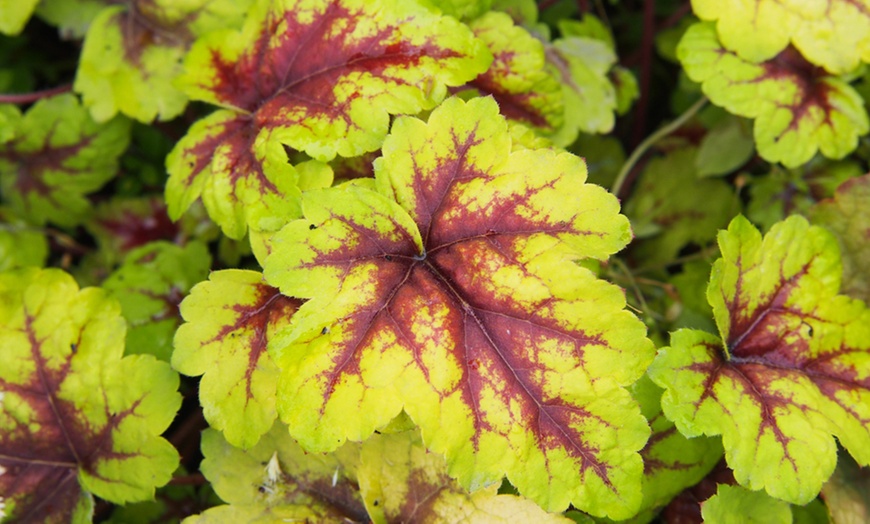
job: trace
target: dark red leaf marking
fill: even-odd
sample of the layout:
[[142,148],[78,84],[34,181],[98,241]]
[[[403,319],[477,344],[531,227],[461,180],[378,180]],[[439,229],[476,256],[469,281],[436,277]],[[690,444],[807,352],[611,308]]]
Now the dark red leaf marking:
[[154,198],[147,201],[148,210],[145,214],[126,208],[120,209],[118,215],[105,214],[95,219],[96,227],[104,230],[114,237],[121,251],[125,253],[135,248],[157,240],[175,241],[180,231],[178,225],[172,222],[167,213],[166,206],[163,199]]
[[[152,46],[180,47],[185,48],[192,43],[194,36],[187,26],[194,20],[198,12],[194,11],[180,20],[171,23],[161,18],[162,11],[166,9],[153,0],[139,0],[128,3],[128,10],[116,14],[110,24],[117,25],[121,31],[125,57],[130,63],[141,67],[141,58],[146,49]],[[147,69],[140,67],[141,72],[145,73]]]
[[767,80],[784,80],[794,84],[800,89],[800,94],[795,97],[795,104],[787,106],[794,116],[787,130],[781,132],[780,137],[789,131],[796,131],[800,121],[811,108],[816,107],[821,108],[825,116],[824,123],[831,126],[830,114],[835,110],[828,98],[832,88],[820,81],[829,76],[822,67],[815,66],[804,59],[800,52],[790,45],[774,58],[761,64],[766,72],[752,82],[761,82]]
[[706,477],[694,486],[683,491],[668,504],[660,515],[663,521],[672,524],[702,524],[703,520],[701,516],[701,503],[715,495],[720,484],[733,485],[737,484],[732,471],[728,468],[724,457]]

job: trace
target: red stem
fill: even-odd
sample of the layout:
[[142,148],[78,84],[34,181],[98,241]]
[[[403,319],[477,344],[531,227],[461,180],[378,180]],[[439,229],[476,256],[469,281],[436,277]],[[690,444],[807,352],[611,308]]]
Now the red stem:
[[639,99],[636,107],[634,127],[631,140],[632,147],[636,147],[643,139],[646,133],[646,124],[649,101],[649,89],[651,77],[655,30],[655,0],[643,0],[643,30],[640,48]]
[[207,483],[207,481],[204,476],[200,473],[193,474],[185,475],[174,477],[169,481],[169,485],[203,485]]
[[586,13],[589,12],[589,5],[588,0],[577,0],[577,5],[578,11],[581,15]]
[[681,19],[691,12],[691,2],[687,0],[670,15],[659,24],[658,29],[660,31],[671,27],[679,23]]
[[4,94],[0,93],[0,103],[23,104],[27,104],[56,95],[71,91],[72,87],[72,84],[65,84],[60,86],[44,90],[37,91],[29,93],[15,94]]
[[543,11],[547,9],[558,2],[560,0],[541,0],[539,4],[538,5],[538,9],[539,11]]

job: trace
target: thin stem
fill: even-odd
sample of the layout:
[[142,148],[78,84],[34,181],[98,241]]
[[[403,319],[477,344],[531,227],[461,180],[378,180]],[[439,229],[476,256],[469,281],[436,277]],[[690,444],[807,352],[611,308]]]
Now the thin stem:
[[28,93],[14,94],[4,94],[0,93],[0,103],[21,104],[26,104],[63,93],[68,92],[72,89],[72,84],[65,84],[60,86],[44,90],[36,91]]
[[633,146],[640,142],[646,131],[647,116],[650,97],[649,89],[651,81],[655,31],[655,0],[643,0],[642,33],[639,51],[639,99],[635,108],[633,130],[630,143]]
[[666,126],[664,126],[645,139],[633,152],[620,171],[612,187],[611,192],[618,196],[627,177],[643,154],[654,144],[661,139],[670,134],[679,128],[695,115],[706,103],[708,99],[704,95],[702,97],[677,118]]

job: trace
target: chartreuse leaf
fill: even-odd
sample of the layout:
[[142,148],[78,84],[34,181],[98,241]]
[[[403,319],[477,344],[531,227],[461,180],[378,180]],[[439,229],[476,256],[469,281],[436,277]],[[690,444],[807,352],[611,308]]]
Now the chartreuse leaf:
[[701,504],[701,510],[703,521],[709,524],[791,524],[793,520],[791,509],[786,502],[772,498],[763,492],[751,491],[739,486],[720,484],[717,493]]
[[374,435],[362,445],[357,476],[368,514],[374,524],[407,522],[448,523],[467,522],[506,523],[524,522],[535,523],[571,523],[564,517],[546,513],[530,500],[513,495],[498,495],[498,486],[493,485],[470,494],[448,475],[446,462],[443,456],[428,452],[423,444],[418,431],[411,430],[398,433]]
[[211,258],[206,245],[196,240],[182,247],[169,242],[159,241],[150,243],[130,251],[121,266],[106,279],[102,286],[121,304],[122,312],[128,323],[126,350],[128,354],[142,353],[151,354],[166,362],[170,359],[173,335],[181,322],[178,306],[182,299],[194,285],[206,278],[211,264]]
[[38,228],[34,228],[19,218],[8,208],[0,207],[0,272],[20,267],[33,266],[39,267],[45,264],[48,254],[48,243],[44,235]]
[[764,238],[744,217],[737,217],[718,239],[723,258],[715,262],[707,293],[722,339],[706,332],[683,329],[672,334],[671,347],[662,349],[649,371],[652,379],[667,390],[661,399],[664,412],[684,435],[722,435],[727,460],[737,481],[751,490],[765,489],[770,495],[799,505],[813,500],[836,466],[835,436],[860,464],[870,464],[870,311],[862,302],[838,294],[841,273],[836,239],[822,228],[809,225],[803,217],[793,216],[773,226]]
[[250,3],[250,0],[194,0],[182,3],[171,0],[134,1],[129,5],[113,5],[105,8],[90,23],[82,50],[74,86],[97,121],[106,121],[119,112],[142,122],[171,119],[182,112],[188,101],[187,96],[174,82],[183,70],[182,61],[195,37],[217,29],[238,25]]
[[571,261],[584,258],[604,260],[627,243],[631,233],[614,197],[597,186],[586,184],[582,159],[552,150],[512,150],[506,122],[492,98],[449,99],[432,112],[427,124],[413,117],[398,118],[375,166],[378,193],[350,185],[303,195],[304,219],[290,223],[274,237],[272,254],[265,261],[266,280],[287,295],[311,299],[294,315],[294,331],[269,343],[280,369],[278,412],[305,449],[323,451],[334,449],[346,439],[363,440],[403,410],[420,426],[427,449],[446,455],[450,474],[471,491],[500,481],[505,474],[518,491],[550,511],[563,511],[569,503],[592,513],[620,518],[632,516],[640,502],[641,450],[650,430],[626,386],[639,379],[651,358],[652,347],[639,320],[625,310],[624,293]]
[[[473,20],[482,15],[491,9],[494,0],[427,0],[440,9],[442,13],[449,15],[461,20]],[[426,0],[421,3],[426,3]]]
[[51,24],[58,27],[61,37],[65,39],[80,39],[84,37],[88,28],[94,19],[106,6],[109,2],[102,0],[40,0],[35,13],[41,18]]
[[20,118],[14,138],[0,146],[0,191],[12,209],[30,223],[41,225],[49,221],[64,226],[73,226],[80,223],[91,206],[84,196],[99,188],[116,174],[118,159],[129,143],[130,125],[126,119],[118,118],[104,124],[94,122],[73,96],[68,94],[40,100]]
[[39,0],[0,0],[0,33],[11,35],[16,35],[20,33],[30,18]]
[[240,522],[259,523],[284,522],[314,522],[328,524],[343,524],[349,522],[369,522],[357,485],[356,471],[359,460],[359,445],[348,443],[336,452],[328,454],[307,453],[289,437],[286,427],[278,423],[252,448],[246,451],[229,445],[216,430],[208,429],[202,434],[202,452],[204,456],[200,469],[218,494],[228,504],[210,509],[202,514],[185,519],[184,524]]
[[837,468],[832,476],[823,487],[821,495],[824,500],[830,513],[830,521],[836,524],[862,523],[870,521],[870,477],[866,468],[860,468],[851,457],[841,454],[839,458]]
[[324,162],[336,156],[355,156],[379,148],[386,134],[390,114],[413,113],[432,107],[444,97],[447,86],[460,85],[487,69],[492,57],[465,25],[412,2],[398,0],[278,1],[261,0],[254,7],[241,31],[216,31],[197,41],[185,62],[186,74],[181,78],[189,96],[226,107],[194,125],[166,160],[170,176],[166,192],[171,217],[178,218],[192,201],[202,195],[209,213],[229,237],[242,238],[247,224],[263,230],[258,217],[245,216],[253,203],[268,210],[258,214],[272,216],[297,210],[296,170],[288,164],[282,143]]
[[180,405],[177,375],[169,366],[149,356],[137,355],[122,358],[125,326],[118,304],[98,288],[80,289],[70,276],[57,269],[31,269],[0,273],[0,345],[4,352],[4,364],[0,370],[0,487],[7,517],[19,522],[90,521],[91,494],[119,504],[152,498],[155,487],[167,483],[178,464],[178,455],[172,445],[158,436],[168,427]]
[[692,6],[696,15],[704,20],[717,21],[716,28],[725,47],[747,60],[757,62],[772,58],[792,44],[812,63],[823,67],[834,74],[848,73],[856,68],[861,61],[870,61],[870,7],[863,1],[843,0],[811,1],[745,0],[692,0]]
[[842,79],[827,75],[815,68],[790,48],[764,62],[756,63],[725,49],[717,39],[715,26],[711,23],[698,23],[688,29],[677,48],[678,56],[689,78],[702,84],[703,91],[713,103],[736,115],[754,119],[754,135],[759,154],[767,160],[793,167],[806,163],[818,151],[830,158],[842,158],[857,147],[858,137],[868,132],[870,125],[863,101],[859,94]]
[[754,153],[755,149],[748,121],[732,115],[728,115],[714,126],[703,138],[699,148],[695,163],[699,177],[718,176],[731,173],[747,162]]
[[199,389],[204,414],[212,428],[219,430],[230,444],[249,449],[272,425],[277,416],[275,401],[279,370],[266,350],[267,343],[274,333],[288,325],[300,302],[281,295],[278,290],[265,284],[260,273],[240,270],[225,270],[211,273],[208,281],[198,284],[181,304],[181,312],[186,322],[177,330],[172,358],[173,367],[185,375],[194,376],[203,375]]
[[870,266],[870,227],[870,208],[866,205],[870,200],[870,174],[848,180],[838,187],[833,198],[819,203],[809,211],[813,223],[824,226],[836,236],[841,248],[843,267],[842,292],[870,304],[870,278],[866,269]]

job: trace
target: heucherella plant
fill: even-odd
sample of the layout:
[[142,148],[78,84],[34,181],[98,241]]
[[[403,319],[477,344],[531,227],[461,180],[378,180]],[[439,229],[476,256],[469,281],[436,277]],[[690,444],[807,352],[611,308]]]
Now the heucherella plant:
[[384,523],[852,523],[870,519],[870,344],[869,207],[870,0],[601,2],[565,0],[139,0],[118,3],[101,0],[0,1],[0,522],[220,523],[229,522]]

